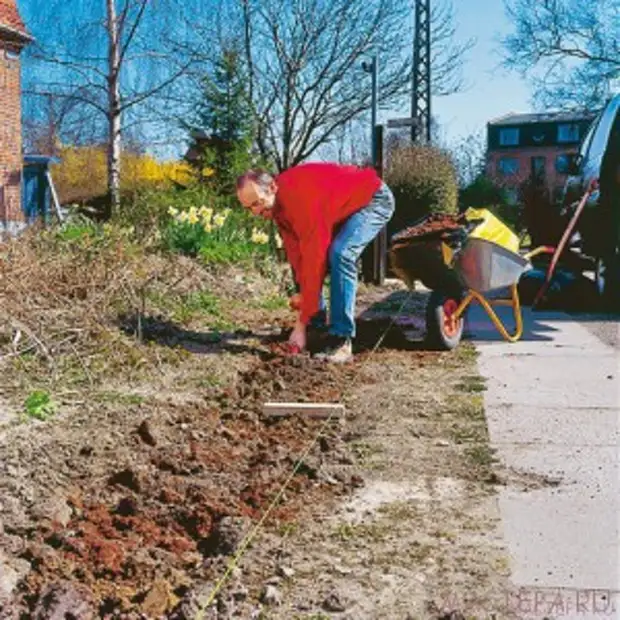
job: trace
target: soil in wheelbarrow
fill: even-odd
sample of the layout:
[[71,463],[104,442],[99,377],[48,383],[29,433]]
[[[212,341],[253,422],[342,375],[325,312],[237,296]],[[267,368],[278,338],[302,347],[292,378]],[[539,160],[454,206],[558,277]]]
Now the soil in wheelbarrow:
[[405,229],[396,234],[393,238],[394,241],[402,241],[415,238],[429,236],[436,234],[447,233],[463,229],[466,223],[466,219],[461,215],[457,216],[446,214],[432,214],[420,224]]

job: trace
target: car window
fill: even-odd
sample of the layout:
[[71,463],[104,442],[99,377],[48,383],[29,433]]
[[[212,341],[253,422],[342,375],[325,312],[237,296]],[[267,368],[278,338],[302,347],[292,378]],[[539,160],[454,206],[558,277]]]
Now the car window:
[[612,101],[605,109],[597,126],[596,130],[593,134],[587,155],[587,166],[596,166],[600,164],[607,145],[618,107],[618,102]]
[[587,157],[592,138],[595,132],[602,117],[602,113],[593,120],[593,121],[583,141],[579,152],[583,162]]

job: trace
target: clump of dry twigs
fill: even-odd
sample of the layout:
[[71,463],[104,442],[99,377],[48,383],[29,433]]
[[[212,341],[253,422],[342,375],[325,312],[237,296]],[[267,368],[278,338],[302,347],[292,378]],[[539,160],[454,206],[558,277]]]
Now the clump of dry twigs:
[[[22,237],[0,244],[0,363],[4,370],[27,366],[51,381],[69,373],[76,381],[99,382],[114,368],[122,367],[129,375],[133,369],[148,363],[147,347],[141,344],[140,318],[144,316],[147,291],[154,288],[165,289],[199,286],[202,274],[196,272],[198,266],[181,257],[152,253],[130,240],[122,230],[111,227],[104,232],[93,228],[71,238],[59,231],[29,231]],[[135,334],[129,334],[118,328],[120,316],[137,317]]]

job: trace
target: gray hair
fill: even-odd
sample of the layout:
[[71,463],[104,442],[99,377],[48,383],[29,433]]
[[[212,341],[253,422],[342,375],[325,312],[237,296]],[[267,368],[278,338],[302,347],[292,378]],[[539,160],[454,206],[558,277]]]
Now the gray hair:
[[267,188],[274,180],[274,176],[269,172],[259,169],[247,170],[243,175],[238,177],[236,185],[238,190],[245,186],[247,182],[252,182],[263,188]]

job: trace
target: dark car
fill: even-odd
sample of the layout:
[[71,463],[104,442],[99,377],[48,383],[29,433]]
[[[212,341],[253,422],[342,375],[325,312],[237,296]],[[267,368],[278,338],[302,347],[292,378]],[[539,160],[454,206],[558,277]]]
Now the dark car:
[[577,227],[582,253],[593,260],[597,285],[602,296],[613,298],[620,298],[620,93],[611,98],[593,122],[581,145],[579,153],[570,160],[569,167],[569,177],[566,183],[562,202],[564,209],[570,213],[587,189],[594,182],[597,188],[592,193],[579,220]]

